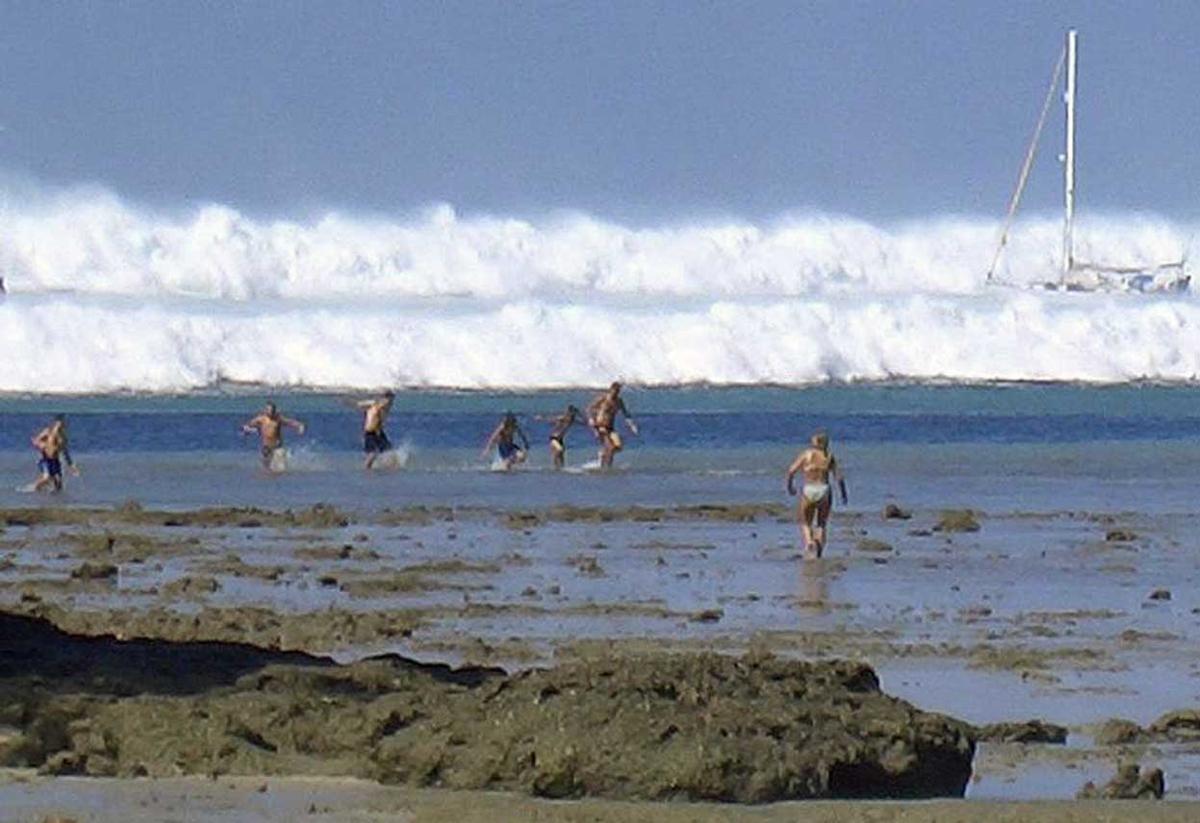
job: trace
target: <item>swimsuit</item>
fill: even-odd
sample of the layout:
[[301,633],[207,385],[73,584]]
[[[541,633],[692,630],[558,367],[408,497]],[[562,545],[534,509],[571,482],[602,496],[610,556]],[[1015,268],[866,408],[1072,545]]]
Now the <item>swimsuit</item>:
[[511,442],[502,442],[498,444],[498,452],[501,458],[506,460],[517,454],[519,450],[515,444]]
[[390,450],[392,446],[386,434],[382,428],[377,431],[371,432],[364,432],[363,448],[364,452],[369,454],[373,453],[378,454]]
[[804,484],[802,492],[805,500],[812,504],[818,504],[825,500],[830,494],[830,487],[828,483],[818,482],[809,482]]
[[55,478],[61,478],[62,474],[62,466],[59,457],[49,457],[43,453],[41,458],[38,463],[38,469],[48,477]]

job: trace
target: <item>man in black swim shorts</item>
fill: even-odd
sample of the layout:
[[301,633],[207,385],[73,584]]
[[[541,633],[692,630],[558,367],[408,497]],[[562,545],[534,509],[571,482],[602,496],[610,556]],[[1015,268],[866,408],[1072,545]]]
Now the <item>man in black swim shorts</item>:
[[363,440],[363,449],[366,456],[363,469],[370,470],[380,455],[392,449],[392,445],[384,429],[385,424],[394,400],[394,391],[388,390],[377,398],[357,402],[356,406],[364,411]]
[[573,405],[568,405],[566,411],[560,415],[549,417],[538,416],[534,419],[551,421],[553,425],[549,437],[549,443],[552,459],[552,464],[555,469],[562,469],[565,464],[566,435],[571,426],[577,423],[583,424],[582,416],[578,408]]
[[625,424],[634,435],[638,435],[638,427],[629,414],[621,395],[622,384],[614,381],[607,391],[598,395],[587,408],[588,421],[594,432],[600,445],[599,460],[601,468],[611,468],[615,453],[623,449],[623,443],[616,429],[616,419],[618,412],[624,416]]

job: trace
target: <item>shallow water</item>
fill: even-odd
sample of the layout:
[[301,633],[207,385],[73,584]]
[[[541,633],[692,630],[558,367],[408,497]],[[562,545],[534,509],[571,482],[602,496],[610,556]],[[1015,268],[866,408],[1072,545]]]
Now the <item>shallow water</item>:
[[[865,386],[861,387],[629,390],[627,400],[643,430],[618,458],[615,476],[561,476],[548,470],[547,424],[532,418],[590,398],[587,393],[499,394],[471,393],[403,393],[388,428],[406,457],[403,470],[366,476],[358,470],[359,414],[332,395],[294,394],[277,398],[283,410],[309,424],[305,436],[289,436],[291,471],[279,478],[258,471],[255,440],[238,435],[238,426],[258,409],[263,397],[246,393],[169,397],[0,397],[0,478],[0,505],[28,505],[31,499],[12,490],[33,478],[35,459],[27,440],[54,410],[69,413],[73,450],[86,471],[55,504],[114,503],[133,498],[157,507],[226,504],[292,506],[321,501],[368,508],[399,503],[465,503],[501,506],[538,506],[561,502],[603,504],[782,500],[782,472],[813,428],[827,427],[850,481],[851,509],[874,511],[890,496],[917,506],[961,506],[997,512],[1083,510],[1193,512],[1195,487],[1200,480],[1200,388],[1028,385],[1004,387]],[[499,477],[478,450],[505,409],[518,412],[534,446],[526,467]],[[577,469],[596,458],[589,433],[578,427],[570,433],[568,462]]]

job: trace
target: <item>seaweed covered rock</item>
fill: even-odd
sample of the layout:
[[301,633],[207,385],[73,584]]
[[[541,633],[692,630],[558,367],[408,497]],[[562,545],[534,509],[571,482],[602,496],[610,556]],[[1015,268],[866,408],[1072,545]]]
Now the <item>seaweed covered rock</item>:
[[[407,726],[381,742],[376,757],[382,780],[450,785],[457,788],[510,788],[550,797],[596,796],[653,799],[681,798],[747,802],[826,797],[924,797],[961,795],[969,778],[974,748],[972,729],[958,721],[922,711],[881,693],[874,672],[866,665],[843,662],[811,663],[780,660],[767,656],[733,658],[708,654],[605,658],[515,675],[473,704],[459,706],[433,738],[419,723]],[[440,739],[435,781],[429,779],[430,744]]]
[[1161,799],[1165,793],[1165,779],[1161,768],[1148,768],[1139,772],[1139,765],[1135,763],[1126,763],[1119,766],[1116,774],[1102,787],[1097,787],[1090,780],[1077,792],[1077,797],[1081,799],[1103,798],[1108,799]]
[[1152,737],[1177,742],[1188,742],[1200,740],[1200,710],[1192,709],[1182,709],[1165,713],[1158,718],[1148,727],[1147,731]]
[[980,727],[977,731],[979,740],[990,742],[1017,743],[1035,743],[1062,744],[1066,742],[1069,730],[1065,727],[1038,719],[1020,722],[1003,722],[990,724]]
[[981,529],[981,525],[974,510],[946,510],[942,512],[938,521],[933,527],[933,532],[962,533],[976,532]]
[[0,719],[20,733],[0,754],[0,765],[31,766],[47,772],[121,776],[230,773],[352,775],[414,785],[522,791],[548,797],[678,798],[757,802],[794,798],[961,796],[970,776],[975,744],[973,727],[884,695],[873,670],[860,663],[784,661],[764,654],[737,658],[708,654],[620,654],[511,675],[494,669],[452,669],[392,656],[345,665],[310,655],[221,642],[128,641],[71,635],[40,618],[0,614]]
[[1140,742],[1145,738],[1146,733],[1137,723],[1123,718],[1112,718],[1099,725],[1094,734],[1095,745],[1104,746],[1121,745]]

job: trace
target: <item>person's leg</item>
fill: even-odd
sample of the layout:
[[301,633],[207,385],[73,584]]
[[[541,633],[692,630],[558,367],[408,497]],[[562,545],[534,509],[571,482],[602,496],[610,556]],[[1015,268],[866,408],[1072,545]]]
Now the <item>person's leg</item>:
[[613,464],[615,454],[622,449],[622,443],[618,434],[614,431],[606,431],[604,442],[604,457],[601,464],[606,468],[610,468]]
[[53,492],[61,491],[63,487],[62,468],[60,461],[53,458],[44,458],[39,464],[42,474],[34,487],[38,492],[48,488]]
[[372,465],[380,457],[393,448],[393,447],[386,433],[382,429],[377,433],[375,447],[375,453],[372,459]]
[[609,455],[609,466],[611,467],[616,453],[617,453],[623,449],[623,443],[619,434],[614,429],[609,435],[610,450]]
[[816,505],[816,526],[814,533],[817,555],[820,558],[826,543],[827,529],[827,525],[831,510],[832,500],[832,490]]
[[556,439],[550,439],[550,449],[552,457],[552,464],[555,469],[562,469],[565,463],[565,448],[562,442]]
[[373,433],[365,432],[364,435],[363,446],[365,454],[364,469],[370,471],[381,452],[377,438]]
[[497,449],[497,452],[502,464],[503,470],[508,471],[512,469],[516,461],[518,450],[512,444],[500,443]]
[[803,547],[806,557],[810,552],[813,544],[812,521],[815,508],[806,497],[802,496],[799,503],[798,517],[803,543]]
[[44,461],[39,463],[39,476],[33,486],[34,491],[40,492],[47,488],[53,482],[49,471]]
[[610,432],[606,429],[600,429],[598,434],[600,443],[599,458],[601,468],[606,468],[611,465],[612,457]]

